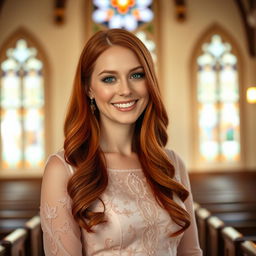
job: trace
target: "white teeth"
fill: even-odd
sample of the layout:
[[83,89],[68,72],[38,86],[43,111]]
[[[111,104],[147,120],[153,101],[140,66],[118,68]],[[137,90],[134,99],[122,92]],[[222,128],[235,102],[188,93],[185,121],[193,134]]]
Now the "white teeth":
[[123,103],[119,104],[115,103],[113,105],[119,108],[126,108],[130,107],[135,104],[135,101],[134,101],[127,103]]

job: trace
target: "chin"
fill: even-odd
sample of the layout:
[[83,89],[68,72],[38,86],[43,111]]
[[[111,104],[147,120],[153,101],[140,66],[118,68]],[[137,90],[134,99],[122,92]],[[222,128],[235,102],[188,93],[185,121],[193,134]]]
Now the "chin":
[[125,125],[131,125],[136,123],[137,119],[131,119],[133,120],[129,119],[131,120],[120,120],[116,121],[120,124]]

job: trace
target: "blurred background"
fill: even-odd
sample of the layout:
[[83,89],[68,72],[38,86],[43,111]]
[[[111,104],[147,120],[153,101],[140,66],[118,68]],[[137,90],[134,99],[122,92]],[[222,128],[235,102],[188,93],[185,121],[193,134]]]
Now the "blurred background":
[[256,255],[256,186],[256,0],[71,0],[0,0],[0,245],[0,255],[43,255],[39,212],[41,179],[45,163],[49,155],[63,148],[63,125],[78,61],[81,52],[88,38],[98,30],[110,28],[124,28],[136,34],[145,44],[152,54],[163,100],[167,109],[170,121],[168,129],[169,140],[167,147],[176,151],[184,161],[189,171],[196,216],[200,245],[205,255]]
[[256,76],[256,7],[255,0],[163,0],[159,1],[147,0],[101,0],[90,1],[80,0],[46,0],[42,1],[26,0],[0,0],[0,62],[1,66],[0,89],[1,126],[0,137],[0,175],[40,176],[47,156],[61,149],[63,144],[63,124],[78,60],[81,51],[88,38],[98,30],[115,27],[124,28],[136,34],[146,45],[153,56],[163,98],[170,118],[168,147],[178,152],[184,160],[189,170],[193,172],[239,170],[256,170],[256,105],[253,100],[255,96]]

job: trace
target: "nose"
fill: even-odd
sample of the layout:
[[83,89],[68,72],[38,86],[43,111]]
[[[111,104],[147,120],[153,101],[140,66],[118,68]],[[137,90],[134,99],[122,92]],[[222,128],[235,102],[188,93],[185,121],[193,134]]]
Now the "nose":
[[131,90],[130,85],[128,79],[124,78],[126,79],[121,79],[120,82],[119,86],[119,90],[118,92],[120,96],[129,96],[131,94]]

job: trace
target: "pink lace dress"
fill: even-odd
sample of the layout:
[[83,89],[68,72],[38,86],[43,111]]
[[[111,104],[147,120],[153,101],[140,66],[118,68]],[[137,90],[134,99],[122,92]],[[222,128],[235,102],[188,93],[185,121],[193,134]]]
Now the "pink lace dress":
[[[72,169],[64,160],[62,151],[50,157],[45,169],[42,186],[40,211],[42,227],[44,236],[44,248],[46,256],[51,256],[55,255],[62,256],[66,255],[73,256],[144,256],[173,256],[177,255],[182,256],[188,255],[201,256],[202,254],[198,244],[197,233],[193,211],[192,199],[191,195],[183,204],[176,196],[175,200],[191,214],[192,218],[192,222],[190,228],[181,235],[172,239],[167,235],[179,229],[179,228],[171,219],[165,210],[158,205],[148,185],[141,169],[132,169],[124,170],[108,169],[109,177],[109,183],[107,188],[102,197],[106,207],[106,215],[108,222],[96,226],[95,233],[88,233],[84,230],[80,228],[74,220],[71,213],[71,200],[67,194],[66,185],[69,178],[73,173]],[[190,190],[189,180],[182,161],[173,151],[167,151],[176,169],[175,178]],[[95,202],[94,209],[100,212],[103,208],[101,202]]]

